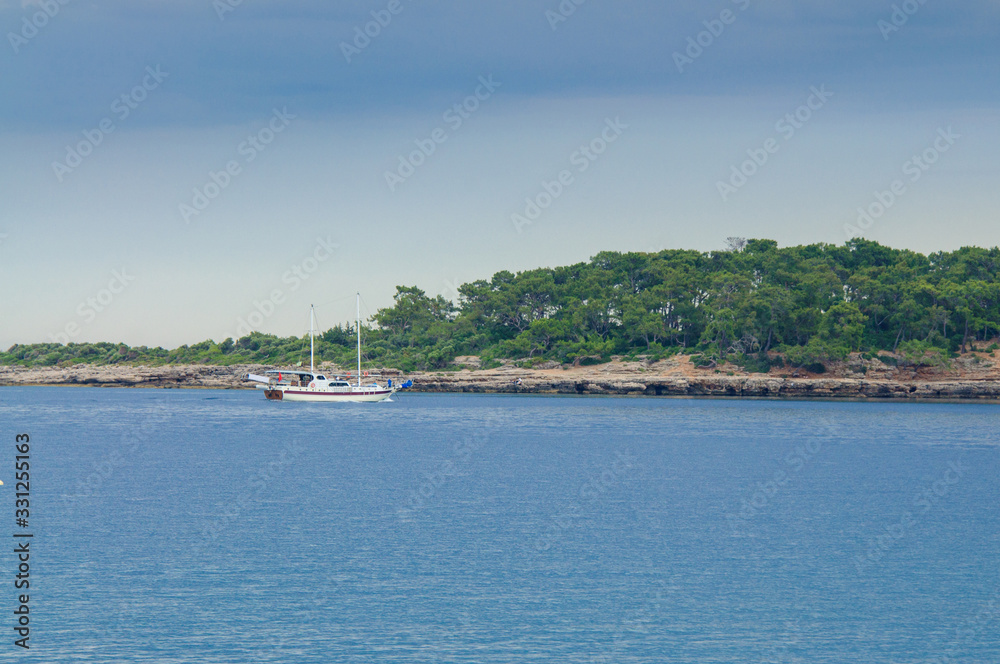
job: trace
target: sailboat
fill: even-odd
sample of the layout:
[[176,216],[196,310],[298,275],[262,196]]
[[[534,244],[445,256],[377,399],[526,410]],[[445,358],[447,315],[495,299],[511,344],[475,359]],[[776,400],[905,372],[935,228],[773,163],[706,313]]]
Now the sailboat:
[[246,378],[257,383],[256,388],[264,390],[265,399],[279,401],[338,402],[376,402],[386,400],[399,390],[412,386],[412,380],[395,386],[390,378],[385,386],[378,384],[378,375],[361,371],[360,298],[358,293],[357,300],[357,383],[350,383],[350,373],[330,377],[316,372],[314,364],[314,307],[310,307],[310,371],[288,370],[271,370],[262,375],[249,374]]

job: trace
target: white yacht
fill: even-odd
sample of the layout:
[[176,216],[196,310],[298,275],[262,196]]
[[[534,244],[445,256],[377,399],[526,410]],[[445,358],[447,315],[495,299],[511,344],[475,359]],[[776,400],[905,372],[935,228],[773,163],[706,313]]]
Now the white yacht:
[[307,401],[312,402],[374,402],[386,400],[399,390],[412,386],[412,380],[395,386],[390,378],[385,385],[378,384],[379,375],[361,371],[360,314],[360,297],[358,294],[357,336],[357,365],[356,382],[352,382],[351,372],[330,377],[316,371],[314,365],[314,309],[310,309],[310,370],[269,370],[263,376],[250,374],[246,378],[257,383],[256,388],[264,391],[264,396],[269,400]]

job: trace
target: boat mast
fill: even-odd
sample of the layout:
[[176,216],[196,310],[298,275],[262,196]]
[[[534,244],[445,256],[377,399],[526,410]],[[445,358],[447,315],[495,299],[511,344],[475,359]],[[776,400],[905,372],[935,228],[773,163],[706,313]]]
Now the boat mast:
[[310,313],[310,369],[311,373],[315,373],[314,368],[314,308],[311,304]]
[[357,307],[356,319],[357,335],[357,368],[358,386],[361,387],[361,348],[360,325],[360,294],[357,293],[356,305]]

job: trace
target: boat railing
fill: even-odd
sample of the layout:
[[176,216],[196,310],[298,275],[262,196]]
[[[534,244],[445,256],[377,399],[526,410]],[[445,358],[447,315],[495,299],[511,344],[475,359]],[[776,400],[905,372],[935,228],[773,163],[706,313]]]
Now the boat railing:
[[[390,380],[399,385],[403,382],[403,372],[393,369],[361,371],[360,382],[357,371],[339,372],[331,372],[327,366],[323,369],[318,369],[311,375],[316,376],[325,375],[328,382],[337,381],[345,381],[353,387],[361,386],[367,388],[371,387],[379,388],[378,381],[386,382]],[[256,376],[255,380],[265,384],[272,388],[279,387],[307,387],[315,378],[305,381],[296,373],[289,372],[279,380],[277,376],[284,372],[279,369],[266,371],[265,376]],[[250,374],[245,374],[244,378],[249,378]],[[262,379],[266,377],[266,384]]]

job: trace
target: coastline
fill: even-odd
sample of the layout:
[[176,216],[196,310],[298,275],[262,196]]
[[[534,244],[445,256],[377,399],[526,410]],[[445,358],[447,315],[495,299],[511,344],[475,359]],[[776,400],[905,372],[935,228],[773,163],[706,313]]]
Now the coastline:
[[[415,383],[409,391],[435,393],[489,393],[704,397],[932,400],[1000,400],[1000,373],[991,358],[963,357],[950,361],[950,366],[901,369],[878,362],[853,358],[820,375],[790,370],[753,374],[744,373],[727,366],[715,370],[697,368],[683,356],[652,363],[614,361],[594,366],[545,365],[529,369],[510,364],[489,370],[464,368],[460,370],[406,373]],[[153,367],[117,365],[79,365],[64,368],[0,366],[0,386],[68,386],[212,389],[254,389],[242,376],[273,368],[265,365],[172,365]],[[318,370],[334,373],[336,369],[324,363]],[[400,372],[386,371],[388,377],[403,376]]]

